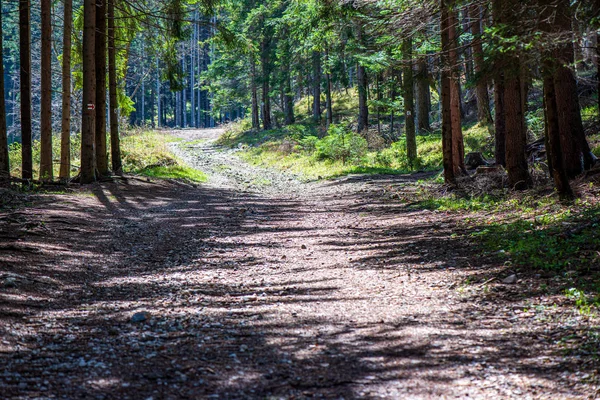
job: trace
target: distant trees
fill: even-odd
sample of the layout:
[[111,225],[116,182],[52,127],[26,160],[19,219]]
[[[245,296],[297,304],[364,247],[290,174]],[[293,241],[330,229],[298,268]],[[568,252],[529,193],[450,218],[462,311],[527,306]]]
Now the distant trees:
[[[62,61],[60,179],[70,179],[73,120],[81,127],[81,159],[79,179],[84,183],[122,170],[118,118],[129,116],[133,125],[206,127],[247,116],[255,130],[266,130],[309,120],[323,134],[332,123],[344,122],[368,138],[375,132],[386,143],[403,139],[409,166],[419,168],[418,136],[441,132],[445,181],[453,184],[466,172],[464,163],[463,122],[477,122],[488,128],[494,137],[495,164],[505,166],[511,187],[524,190],[532,184],[525,146],[533,137],[527,124],[528,102],[543,104],[548,164],[559,192],[569,195],[568,180],[590,168],[596,161],[585,136],[575,66],[583,68],[575,57],[574,34],[598,29],[597,6],[578,1],[552,0],[548,2],[427,0],[357,1],[318,0],[282,1],[149,0],[142,7],[115,0],[84,0],[82,27],[79,19],[73,28],[72,0],[63,0],[63,50],[60,59],[51,53],[52,12],[50,0],[40,0],[40,13],[33,15],[36,29],[40,20],[42,41],[39,64],[41,81],[33,80],[36,90],[32,99],[30,0],[19,0],[19,29],[18,69],[7,61],[3,65],[20,75],[18,86],[10,73],[3,75],[20,94],[12,96],[9,106],[14,111],[20,109],[20,118],[0,109],[0,171],[8,171],[6,116],[11,116],[11,126],[20,126],[23,179],[33,179],[32,140],[39,132],[32,132],[32,107],[40,106],[40,179],[53,179],[52,118],[53,66]],[[529,91],[532,82],[544,88],[543,100],[537,90]],[[343,107],[336,107],[342,95],[349,99]],[[82,37],[71,46],[71,37]],[[80,102],[72,111],[71,102]]]

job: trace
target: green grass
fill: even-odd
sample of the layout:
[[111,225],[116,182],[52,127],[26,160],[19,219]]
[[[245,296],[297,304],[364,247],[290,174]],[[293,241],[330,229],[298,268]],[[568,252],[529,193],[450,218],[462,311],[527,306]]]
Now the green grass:
[[[231,127],[219,140],[220,144],[232,147],[242,147],[241,157],[252,164],[274,168],[294,173],[307,180],[329,179],[351,174],[403,174],[418,171],[434,171],[442,169],[442,150],[441,135],[438,131],[428,135],[417,136],[418,158],[413,169],[409,164],[406,153],[406,143],[404,137],[387,148],[368,151],[360,157],[349,160],[320,159],[314,143],[318,140],[319,129],[310,123],[293,125],[267,131],[251,131],[247,121]],[[489,157],[493,150],[493,141],[486,127],[471,124],[464,129],[465,152],[478,151]]]
[[155,178],[168,179],[177,179],[200,183],[208,181],[207,175],[202,172],[186,166],[178,165],[172,165],[170,166],[152,166],[144,169],[139,172],[142,175]]
[[[172,143],[182,142],[183,139],[162,133],[137,129],[123,133],[121,140],[121,148],[123,171],[129,174],[138,174],[150,177],[161,178],[180,179],[195,182],[204,182],[208,179],[205,174],[186,165],[173,154],[168,146]],[[11,146],[9,155],[11,166],[11,175],[16,176],[21,176],[21,145],[17,143]],[[80,162],[80,151],[81,141],[79,136],[73,136],[71,142],[72,146],[71,153],[71,176],[77,175]],[[40,148],[40,142],[36,140],[33,144],[33,153],[34,177],[39,176]],[[59,137],[54,137],[53,144],[54,159],[60,159],[60,141]],[[58,176],[60,166],[56,163],[54,167],[54,177]]]

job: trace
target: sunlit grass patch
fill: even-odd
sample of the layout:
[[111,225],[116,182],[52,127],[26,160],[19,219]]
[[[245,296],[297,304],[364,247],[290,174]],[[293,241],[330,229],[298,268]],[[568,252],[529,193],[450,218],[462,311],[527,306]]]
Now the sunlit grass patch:
[[168,179],[179,179],[199,183],[206,182],[208,179],[207,175],[202,172],[187,166],[177,165],[171,165],[169,166],[152,166],[145,168],[138,172],[142,175],[155,178]]

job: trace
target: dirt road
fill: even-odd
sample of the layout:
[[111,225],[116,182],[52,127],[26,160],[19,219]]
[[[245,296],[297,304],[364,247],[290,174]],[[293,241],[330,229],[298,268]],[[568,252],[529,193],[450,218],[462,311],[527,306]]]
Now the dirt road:
[[[330,182],[306,184],[289,175],[249,166],[229,151],[214,147],[215,131],[185,131],[175,133],[185,138],[177,153],[210,175],[210,182],[196,188],[188,185],[135,179],[97,185],[91,190],[65,195],[43,195],[23,210],[1,213],[7,235],[1,239],[0,264],[4,284],[0,289],[0,399],[281,399],[326,398],[336,399],[523,398],[596,398],[598,363],[587,353],[566,351],[560,340],[587,326],[585,317],[555,303],[557,298],[539,296],[533,288],[540,283],[524,276],[515,284],[468,285],[475,278],[510,272],[455,235],[460,232],[459,216],[413,209],[381,195],[391,186],[412,182],[413,176],[350,177]],[[24,220],[30,227],[19,232]]]

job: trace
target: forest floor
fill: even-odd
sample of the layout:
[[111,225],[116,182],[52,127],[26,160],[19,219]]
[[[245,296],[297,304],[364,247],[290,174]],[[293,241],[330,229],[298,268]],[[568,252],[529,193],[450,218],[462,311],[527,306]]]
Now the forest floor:
[[594,313],[580,313],[563,294],[537,289],[560,284],[557,277],[532,271],[502,282],[514,273],[493,255],[483,255],[476,244],[459,238],[465,215],[415,209],[386,197],[389,188],[423,179],[426,175],[354,176],[318,183],[304,183],[287,174],[250,166],[236,157],[233,150],[219,149],[213,144],[219,130],[173,132],[185,140],[177,144],[179,156],[209,175],[209,183],[199,185],[132,177],[60,194],[14,195],[15,209],[0,211],[0,398],[13,399],[330,399],[527,398],[567,399],[599,397],[598,318]]

